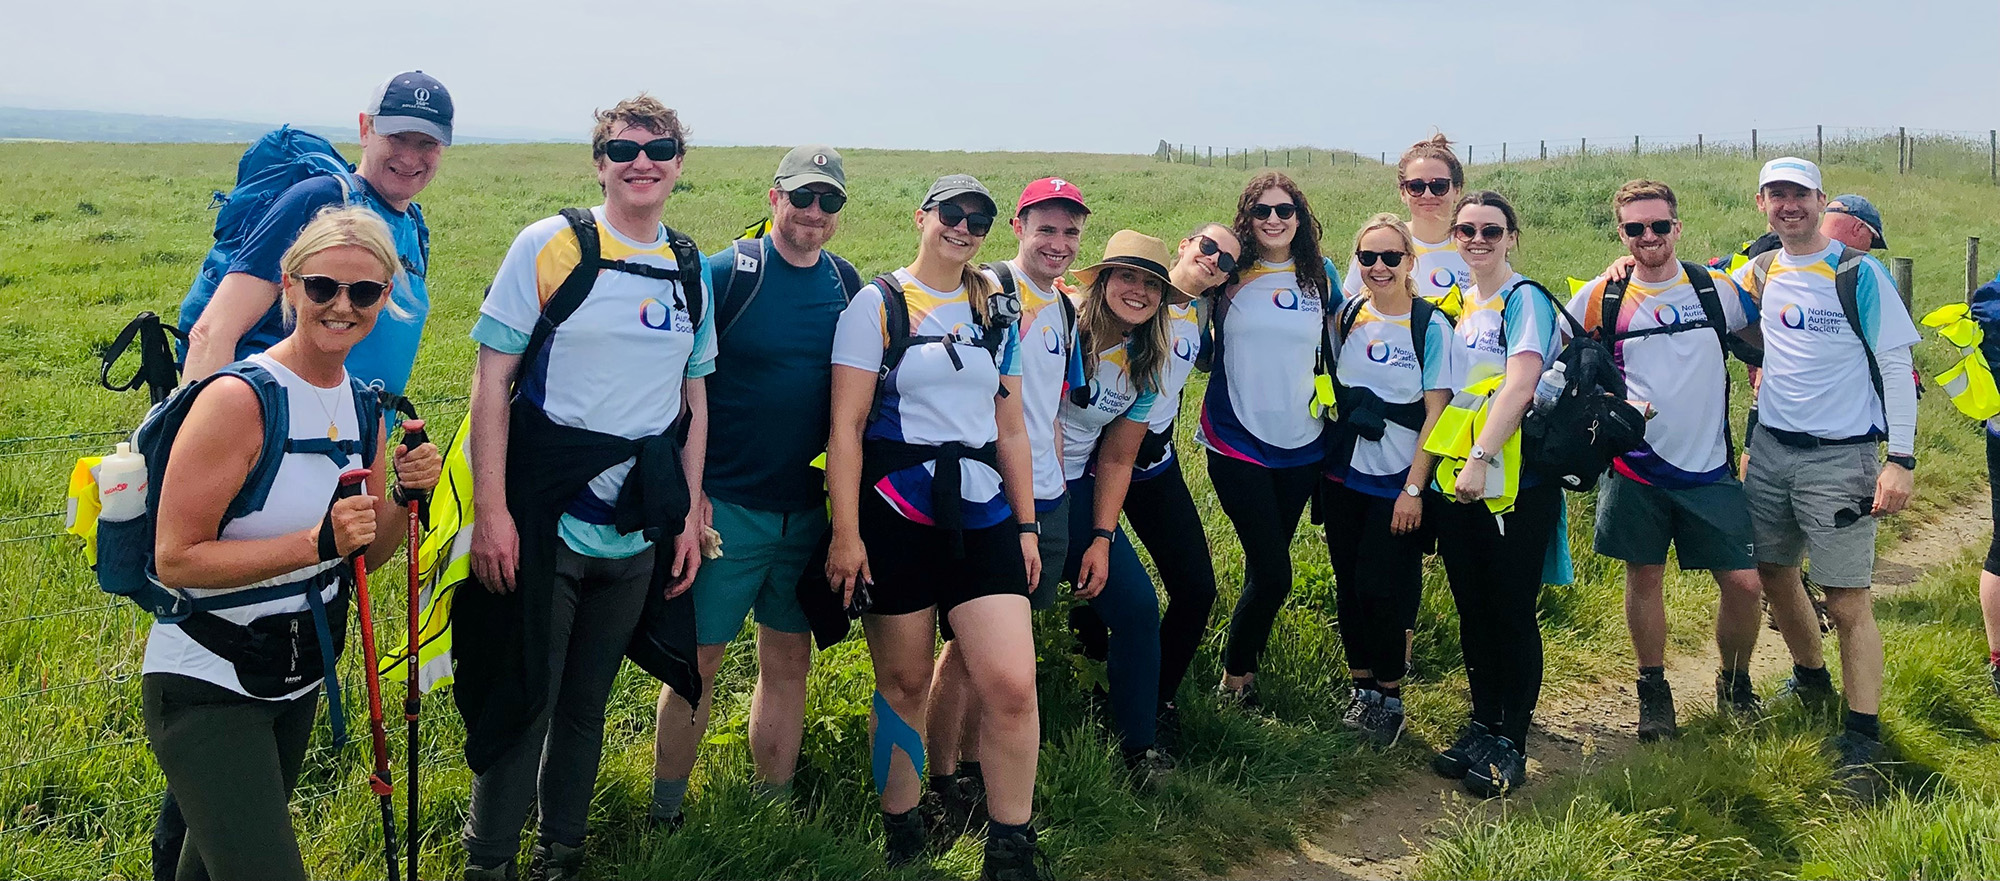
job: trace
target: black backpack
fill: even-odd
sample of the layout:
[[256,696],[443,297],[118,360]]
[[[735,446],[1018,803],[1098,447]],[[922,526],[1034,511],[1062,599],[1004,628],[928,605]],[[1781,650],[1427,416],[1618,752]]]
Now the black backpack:
[[[891,272],[876,277],[870,282],[882,290],[886,344],[870,410],[870,421],[880,417],[887,379],[910,348],[931,343],[945,343],[948,338],[941,335],[912,335],[908,307],[902,284]],[[1003,343],[1006,329],[1017,321],[1020,311],[1018,292],[1003,286],[990,296],[982,336],[977,345],[992,357]],[[963,364],[954,346],[947,346],[946,350],[955,367],[962,368]]]
[[598,228],[592,210],[583,208],[566,208],[560,212],[577,238],[581,257],[542,309],[522,356],[523,371],[535,363],[553,332],[576,311],[593,288],[601,271],[618,271],[653,279],[678,281],[673,306],[687,310],[692,324],[698,328],[703,316],[704,300],[702,293],[703,259],[694,241],[670,227],[665,227],[665,235],[676,262],[676,268],[668,269],[620,260],[607,260],[602,257]]
[[[1615,457],[1636,449],[1644,442],[1645,418],[1626,399],[1626,384],[1609,348],[1583,328],[1543,285],[1527,279],[1506,293],[1510,297],[1523,286],[1539,292],[1570,327],[1570,339],[1554,360],[1564,365],[1567,383],[1553,406],[1544,413],[1530,407],[1521,424],[1523,466],[1573,492],[1591,491]],[[1504,322],[1501,337],[1504,352],[1506,341]]]
[[[738,239],[732,243],[732,259],[730,273],[716,297],[717,317],[715,332],[718,343],[727,335],[747,310],[761,290],[764,263],[763,240],[761,236],[754,238]],[[854,264],[827,250],[826,255],[831,259],[846,298],[850,301],[863,285]]]
[[[1858,300],[1859,277],[1866,252],[1858,252],[1842,243],[1836,263],[1835,286],[1839,304],[1852,332],[1863,347],[1871,379],[1879,400],[1886,401],[1883,391],[1883,381],[1877,357],[1863,329]],[[1758,254],[1750,260],[1749,266],[1758,283],[1758,295],[1761,300],[1763,284],[1779,251],[1775,249]],[[1739,352],[1739,358],[1755,366],[1762,366],[1763,354],[1761,348],[1746,345],[1750,358]]]
[[[1632,339],[1706,329],[1716,334],[1725,360],[1732,353],[1747,364],[1762,364],[1762,351],[1728,330],[1725,312],[1708,266],[1695,262],[1679,261],[1704,311],[1704,320],[1698,322],[1682,321],[1669,325],[1629,332],[1614,332],[1630,279],[1607,282],[1599,305],[1597,319],[1597,339],[1609,347],[1614,361],[1622,376],[1625,369],[1622,343]],[[1732,381],[1725,370],[1724,409],[1723,427],[1729,466],[1733,475],[1736,469],[1736,446],[1727,413]]]

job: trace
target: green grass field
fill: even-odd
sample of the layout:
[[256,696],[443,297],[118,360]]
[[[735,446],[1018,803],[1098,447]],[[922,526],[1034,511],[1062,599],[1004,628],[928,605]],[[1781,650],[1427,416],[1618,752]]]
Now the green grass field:
[[[145,745],[135,679],[147,620],[99,594],[73,540],[58,537],[64,480],[75,456],[104,450],[144,412],[143,396],[97,389],[97,352],[141,308],[171,316],[209,241],[208,193],[229,187],[239,146],[0,144],[0,503],[0,875],[11,877],[145,876],[153,801],[164,783]],[[1923,711],[1915,695],[1932,686],[1969,689],[1978,625],[1962,565],[1892,607],[1890,711],[1898,746],[1925,755],[1912,801],[1863,813],[1816,801],[1826,785],[1804,727],[1789,720],[1748,734],[1704,727],[1663,755],[1539,793],[1532,806],[1471,817],[1425,864],[1432,874],[1627,875],[1631,874],[1993,875],[1992,852],[1914,867],[1883,838],[1993,827],[2000,702],[1970,690],[1960,702]],[[1046,734],[1036,811],[1045,849],[1065,876],[1172,877],[1221,872],[1415,765],[1464,718],[1455,621],[1438,572],[1428,574],[1409,738],[1384,760],[1366,753],[1333,718],[1342,673],[1323,541],[1308,525],[1294,544],[1298,580],[1263,666],[1264,716],[1215,711],[1202,693],[1218,674],[1216,631],[1181,696],[1187,732],[1180,774],[1158,790],[1137,793],[1121,782],[1106,727],[1082,709],[1089,679],[1054,626],[1044,628],[1040,681]],[[668,840],[644,832],[655,683],[628,667],[613,697],[591,841],[592,872],[631,877],[872,877],[884,875],[865,745],[870,673],[857,639],[815,658],[802,769],[791,805],[766,803],[751,792],[744,722],[752,670],[741,645],[723,669],[715,723],[694,782],[690,827]],[[1055,173],[1080,184],[1096,209],[1084,244],[1087,257],[1121,226],[1172,237],[1204,220],[1226,220],[1248,172],[1107,155],[914,153],[856,150],[847,155],[853,198],[833,247],[870,274],[902,265],[915,250],[908,214],[936,174],[970,170],[1005,200],[1032,178]],[[431,320],[410,393],[442,424],[460,414],[475,346],[466,338],[483,288],[517,229],[562,207],[596,201],[586,150],[577,146],[455,147],[423,202],[434,231]],[[1751,202],[1756,162],[1650,155],[1474,167],[1470,183],[1512,196],[1525,220],[1519,268],[1546,281],[1593,274],[1617,253],[1607,197],[1620,182],[1640,175],[1669,181],[1681,195],[1687,257],[1725,252],[1763,228]],[[1915,257],[1919,311],[1961,296],[1964,235],[1995,235],[1991,187],[1835,164],[1828,187],[1867,194],[1885,212],[1894,254]],[[1589,500],[1571,499],[1580,582],[1543,594],[1551,689],[1628,670],[1618,568],[1587,553]],[[295,801],[296,825],[316,878],[379,874],[379,830],[365,784],[366,743],[333,754],[322,730]],[[779,148],[695,149],[667,220],[713,250],[759,215]],[[467,785],[457,715],[444,694],[425,702],[424,872],[456,872]],[[1977,431],[1936,394],[1923,403],[1918,505],[1900,523],[1919,522],[1976,494],[1983,481]],[[1327,226],[1327,250],[1344,254],[1362,217],[1397,207],[1391,170],[1367,164],[1293,169]],[[1187,457],[1223,585],[1219,622],[1240,583],[1240,550],[1212,501],[1198,454]],[[1704,576],[1669,578],[1672,632],[1683,647],[1703,641],[1714,589]],[[1603,852],[1668,833],[1686,837],[1637,863],[1603,862]],[[978,871],[979,843],[970,837],[938,860],[936,872],[968,878]],[[1760,799],[1792,804],[1732,822],[1702,819]],[[1944,349],[1926,342],[1918,360],[1930,373],[1946,365]],[[1010,256],[1012,236],[996,230],[983,257]],[[385,591],[377,615],[399,621],[398,591]],[[1557,863],[1550,836],[1571,842],[1580,859]],[[344,681],[358,686],[358,651],[348,652]],[[359,687],[350,688],[349,719],[362,719]],[[1708,795],[1723,806],[1688,820]],[[1786,777],[1785,761],[1817,771]]]

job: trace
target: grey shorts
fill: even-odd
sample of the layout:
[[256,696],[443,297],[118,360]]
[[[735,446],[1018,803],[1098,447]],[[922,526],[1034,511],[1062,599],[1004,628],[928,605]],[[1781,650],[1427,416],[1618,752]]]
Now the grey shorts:
[[1749,447],[1750,461],[1745,483],[1759,563],[1797,567],[1810,558],[1812,579],[1823,586],[1865,589],[1872,583],[1877,522],[1871,515],[1879,467],[1877,444],[1865,443],[1804,449],[1787,446],[1761,428],[1753,434]]
[[1058,597],[1058,588],[1067,559],[1070,542],[1070,517],[1071,495],[1066,490],[1055,508],[1037,515],[1042,531],[1038,539],[1038,546],[1041,563],[1040,579],[1030,597],[1032,610],[1044,610],[1054,606]]
[[1600,486],[1593,547],[1598,554],[1638,565],[1664,565],[1670,543],[1683,570],[1741,570],[1755,567],[1752,523],[1742,484],[1730,475],[1707,485],[1678,489],[1668,489],[1642,483],[1614,472]]

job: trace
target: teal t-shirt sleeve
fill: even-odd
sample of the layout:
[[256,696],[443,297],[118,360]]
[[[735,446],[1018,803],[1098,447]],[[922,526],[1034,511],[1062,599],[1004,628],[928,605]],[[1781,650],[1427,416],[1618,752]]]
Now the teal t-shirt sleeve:
[[1019,330],[1018,321],[1007,326],[1000,351],[998,365],[1001,375],[1017,377],[1022,375],[1019,349]]
[[481,315],[470,334],[471,338],[482,345],[503,354],[518,355],[524,353],[530,338],[530,334],[519,331],[490,316]]
[[703,260],[702,301],[702,318],[696,327],[694,344],[685,373],[686,378],[701,378],[715,371],[716,347],[714,328],[714,270],[711,260]]
[[1330,257],[1322,257],[1323,263],[1328,281],[1328,289],[1325,310],[1326,314],[1331,315],[1336,314],[1345,301],[1346,295],[1342,285],[1341,276]]
[[1146,423],[1149,419],[1158,397],[1156,392],[1148,390],[1139,392],[1134,401],[1125,414],[1125,418],[1135,422]]
[[1554,353],[1556,338],[1556,318],[1552,299],[1524,284],[1517,288],[1504,304],[1503,321],[1507,330],[1509,356],[1525,352],[1538,352],[1546,362]]
[[1453,390],[1455,380],[1458,374],[1453,365],[1456,351],[1462,348],[1454,344],[1456,339],[1453,329],[1448,319],[1440,313],[1433,313],[1425,341],[1425,351],[1421,381],[1425,390]]

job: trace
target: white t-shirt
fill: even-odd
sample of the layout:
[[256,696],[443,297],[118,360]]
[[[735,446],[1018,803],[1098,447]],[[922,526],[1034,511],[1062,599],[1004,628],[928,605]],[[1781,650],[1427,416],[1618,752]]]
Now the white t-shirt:
[[[906,268],[892,274],[903,285],[911,336],[946,336],[951,342],[933,342],[910,347],[888,377],[883,392],[880,417],[870,420],[863,436],[928,446],[952,442],[979,447],[997,440],[996,401],[1002,376],[1021,375],[1017,326],[1009,325],[1005,338],[990,358],[979,342],[984,336],[962,287],[943,292],[922,285]],[[883,292],[873,283],[863,287],[843,312],[837,325],[831,358],[835,365],[879,373],[887,344]],[[1000,474],[984,464],[968,459],[961,462],[964,526],[971,530],[1003,523],[1012,514],[1002,494]],[[884,499],[907,518],[928,525],[935,524],[929,494],[935,462],[929,462],[889,474],[874,486]],[[951,349],[956,352],[959,365],[954,365]]]
[[[558,425],[589,429],[630,439],[655,435],[667,430],[682,411],[684,381],[714,372],[715,347],[711,286],[703,283],[702,323],[695,327],[680,282],[603,269],[577,309],[549,338],[536,363],[521,366],[520,392]],[[482,326],[489,320],[504,327],[520,353],[547,303],[582,256],[568,221],[557,215],[535,222],[515,237],[481,306]],[[613,508],[633,458],[601,472],[568,508],[557,528],[567,543],[579,553],[618,559],[641,552],[649,545],[641,532],[620,535],[610,523]],[[650,243],[627,238],[606,221],[603,206],[595,207],[601,258],[670,269],[677,265],[662,225]],[[506,352],[507,343],[476,327],[474,338]]]
[[[1458,371],[1453,359],[1460,347],[1453,344],[1452,325],[1442,312],[1432,312],[1421,365],[1413,346],[1409,312],[1389,316],[1377,312],[1372,303],[1364,300],[1344,341],[1336,330],[1332,333],[1336,382],[1347,387],[1366,387],[1388,404],[1421,403],[1424,390],[1451,390]],[[1379,442],[1357,437],[1350,462],[1329,462],[1329,475],[1356,491],[1387,498],[1400,494],[1416,449],[1417,431],[1389,421]]]
[[[1416,249],[1416,268],[1412,277],[1416,283],[1418,295],[1434,301],[1443,298],[1455,284],[1462,290],[1472,285],[1472,273],[1459,253],[1455,240],[1448,235],[1443,242],[1433,243],[1413,239]],[[1345,295],[1352,298],[1364,290],[1365,284],[1361,276],[1358,259],[1350,258],[1348,272],[1342,288]]]
[[1065,489],[1062,458],[1057,449],[1057,411],[1065,393],[1070,364],[1075,357],[1074,328],[1068,326],[1067,312],[1056,299],[1064,294],[1039,288],[1009,260],[1023,306],[1020,317],[1022,346],[1020,352],[1024,416],[1034,470],[1034,494],[1039,508],[1052,508]]
[[1554,303],[1538,291],[1521,283],[1529,280],[1515,272],[1499,293],[1488,296],[1471,284],[1461,286],[1465,306],[1455,329],[1461,348],[1457,354],[1461,377],[1454,387],[1461,389],[1505,372],[1507,359],[1514,354],[1532,352],[1540,354],[1545,365],[1560,351]]
[[1241,273],[1239,283],[1222,295],[1230,298],[1222,323],[1222,354],[1208,385],[1197,439],[1219,454],[1273,468],[1293,467],[1315,463],[1322,457],[1319,441],[1323,424],[1311,411],[1314,371],[1326,313],[1338,307],[1337,276],[1329,269],[1329,283],[1336,286],[1335,303],[1327,304],[1319,294],[1301,289],[1291,263],[1274,264],[1259,260]]
[[[1167,306],[1170,353],[1164,367],[1161,388],[1148,417],[1149,432],[1156,433],[1172,430],[1180,408],[1182,393],[1201,348],[1201,332],[1195,306],[1191,303],[1177,306]],[[1155,462],[1138,462],[1134,479],[1143,479],[1158,475],[1174,457],[1174,445],[1170,439]]]
[[1082,478],[1088,471],[1104,428],[1120,416],[1135,422],[1146,423],[1156,400],[1156,393],[1139,390],[1129,373],[1128,353],[1122,343],[1099,353],[1094,374],[1089,382],[1089,405],[1080,407],[1065,396],[1060,409],[1060,417],[1063,436],[1063,470],[1066,480]]
[[[319,525],[343,471],[368,464],[353,460],[343,468],[323,453],[285,453],[263,508],[225,523],[217,538],[227,541],[256,540],[291,534]],[[340,438],[358,438],[359,431],[352,391],[345,370],[337,387],[320,390],[261,352],[246,359],[269,371],[286,390],[291,423],[287,437],[300,440],[327,439],[329,418]],[[199,679],[249,697],[232,663],[206,649],[177,624],[154,623],[147,637],[141,673],[173,673]],[[298,612],[308,608],[307,598],[303,594],[212,612],[225,620],[242,626],[265,616]],[[231,590],[188,589],[197,600],[243,589],[280,585],[305,579],[347,562],[336,560],[316,563],[288,573]],[[266,699],[287,700],[306,694],[322,681],[316,678],[286,695]],[[323,602],[337,598],[338,585],[330,585],[320,592]]]
[[[1881,398],[1873,386],[1864,350],[1841,307],[1834,280],[1841,246],[1837,241],[1817,253],[1797,256],[1779,249],[1764,280],[1756,277],[1754,262],[1738,269],[1732,277],[1758,301],[1765,344],[1765,363],[1758,395],[1759,424],[1831,440],[1887,431]],[[1856,292],[1862,327],[1876,353],[1915,344],[1920,338],[1884,266],[1872,256],[1863,256]]]
[[[1629,399],[1650,402],[1659,414],[1647,422],[1643,446],[1614,460],[1613,468],[1631,479],[1671,489],[1709,484],[1730,474],[1726,432],[1728,375],[1724,353],[1713,329],[1705,325],[1676,332],[1616,341],[1611,349],[1626,378]],[[1632,277],[1612,329],[1615,334],[1633,333],[1685,323],[1703,323],[1709,318],[1684,270],[1671,281],[1653,285]],[[1727,330],[1734,333],[1757,319],[1757,308],[1744,291],[1720,271],[1709,270]],[[1587,331],[1599,328],[1606,281],[1600,276],[1576,294],[1566,308]]]

